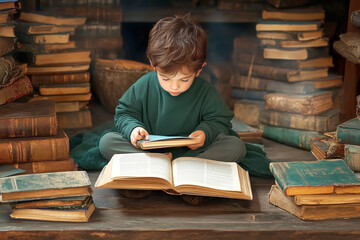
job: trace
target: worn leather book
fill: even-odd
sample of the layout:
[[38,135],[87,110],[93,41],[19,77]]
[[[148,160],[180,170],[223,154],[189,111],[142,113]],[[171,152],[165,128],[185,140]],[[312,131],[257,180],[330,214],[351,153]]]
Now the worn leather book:
[[15,37],[14,26],[15,25],[4,24],[0,24],[0,37]]
[[89,109],[81,109],[80,111],[70,112],[58,112],[57,115],[58,123],[61,128],[66,129],[83,128],[87,128],[92,127],[92,120],[91,113]]
[[240,100],[237,100],[234,104],[234,118],[238,120],[244,122],[244,123],[254,127],[259,126],[260,122],[259,118],[260,114],[265,108],[265,102],[263,101],[253,100],[244,99]]
[[319,160],[334,158],[343,158],[344,156],[344,144],[342,144],[331,138],[329,138],[324,136],[322,137],[318,137],[311,139],[312,150],[311,151],[314,156]]
[[275,110],[288,112],[293,113],[298,113],[304,115],[314,115],[319,114],[333,108],[332,93],[328,91],[322,91],[316,93],[304,95],[295,95],[283,93],[270,93],[265,96],[266,108]]
[[38,209],[45,208],[62,208],[66,209],[77,208],[85,207],[88,203],[92,201],[92,196],[90,195],[88,196],[64,197],[61,198],[47,199],[30,201],[18,202],[11,203],[10,205],[12,209],[19,209],[38,208]]
[[305,41],[293,40],[288,40],[268,39],[261,39],[260,44],[260,46],[265,47],[283,48],[287,49],[288,48],[299,48],[318,47],[324,47],[328,46],[328,42],[329,42],[328,38],[317,38],[317,39]]
[[349,144],[360,145],[360,120],[357,118],[353,118],[337,126],[336,135],[336,140],[340,142],[345,144]]
[[0,24],[7,23],[8,22],[8,18],[9,16],[8,12],[0,12]]
[[[86,20],[86,17],[67,17],[51,15],[47,14],[44,12],[32,12],[34,13],[26,12],[21,12],[21,14],[19,20],[30,22],[42,23],[56,25],[66,25],[75,26],[84,24]],[[63,12],[62,15],[64,14]]]
[[2,56],[10,52],[15,49],[15,47],[16,39],[14,38],[0,37],[0,56]]
[[257,34],[257,38],[262,39],[268,39],[287,40],[292,40],[305,41],[317,39],[323,37],[324,35],[323,29],[318,29],[320,30],[313,31],[289,32],[269,31],[258,31]]
[[18,52],[20,58],[21,57],[25,58],[29,64],[33,64],[37,66],[46,65],[62,65],[81,64],[90,63],[91,61],[90,55],[90,51],[82,50],[70,50],[66,51],[50,53],[42,53],[22,52]]
[[39,91],[41,95],[60,95],[79,94],[85,94],[90,92],[90,83],[63,83],[59,84],[44,84],[39,86]]
[[36,102],[18,103],[10,103],[0,106],[0,138],[28,137],[52,136],[57,135],[58,127],[55,109],[55,103],[52,101],[34,101]]
[[25,170],[25,174],[43,173],[54,172],[73,171],[77,171],[77,164],[72,160],[74,159],[70,158],[66,160],[48,161],[40,161],[24,163],[9,164],[14,167]]
[[83,72],[79,73],[75,73],[61,74],[41,75],[35,75],[31,76],[31,81],[35,87],[39,87],[40,85],[51,84],[65,84],[82,83],[86,83],[90,82],[90,72]]
[[329,51],[327,47],[318,47],[296,48],[283,48],[269,47],[265,47],[263,53],[263,57],[266,59],[270,59],[297,60],[307,60],[322,57],[328,56]]
[[275,185],[273,185],[270,190],[269,195],[269,202],[274,205],[286,211],[303,220],[315,220],[338,219],[345,219],[352,218],[360,216],[360,204],[356,203],[346,204],[338,204],[316,205],[295,205],[293,198],[287,196]]
[[19,21],[18,20],[15,24],[15,31],[25,34],[47,34],[68,33],[74,33],[76,27],[72,26],[61,26],[46,24],[47,23],[42,24],[29,22]]
[[11,55],[5,55],[7,56],[0,57],[0,85],[4,85],[8,83],[10,80],[19,76],[21,71],[17,65],[14,59]]
[[341,34],[340,37],[340,41],[335,41],[333,45],[334,49],[344,57],[348,60],[355,63],[360,63],[360,32],[347,32],[349,33]]
[[345,144],[344,149],[344,160],[349,167],[354,171],[360,171],[360,146],[355,145]]
[[16,38],[17,36],[19,42],[23,43],[38,44],[65,44],[69,42],[69,38],[70,34],[66,33],[56,34],[41,34],[31,35],[25,34],[18,32],[16,32]]
[[234,118],[230,121],[232,125],[232,130],[234,130],[243,141],[246,142],[260,143],[262,140],[263,133],[260,129],[252,127],[241,121],[235,118]]
[[75,43],[75,41],[70,41],[66,43],[55,43],[51,44],[45,43],[46,44],[32,43],[17,43],[17,47],[19,47],[15,50],[18,52],[31,52],[44,53],[48,53],[56,51],[72,50],[76,48]]
[[90,66],[89,63],[81,64],[75,64],[63,66],[62,65],[56,66],[41,66],[29,65],[27,68],[27,73],[30,75],[45,75],[54,74],[59,73],[57,74],[76,73],[81,72],[88,71]]
[[5,164],[20,163],[38,161],[46,161],[65,160],[69,158],[69,141],[68,137],[64,131],[59,129],[58,134],[54,136],[42,137],[34,137],[14,138],[0,139],[0,163]]
[[296,31],[315,31],[319,29],[322,22],[318,21],[285,21],[265,20],[260,20],[256,25],[256,31]]
[[305,21],[324,20],[325,18],[325,12],[324,10],[321,6],[317,5],[316,6],[297,8],[279,9],[268,7],[262,10],[262,19],[265,20],[272,20],[293,21]]
[[0,85],[0,105],[13,101],[19,98],[29,94],[33,92],[33,88],[30,79],[26,76],[20,76],[20,77],[12,79],[7,83],[3,85]]
[[84,101],[90,101],[91,99],[92,94],[90,93],[86,93],[88,94],[78,94],[60,95],[38,95],[34,94],[33,98],[30,99],[30,101],[47,100],[52,100],[56,102],[65,102]]

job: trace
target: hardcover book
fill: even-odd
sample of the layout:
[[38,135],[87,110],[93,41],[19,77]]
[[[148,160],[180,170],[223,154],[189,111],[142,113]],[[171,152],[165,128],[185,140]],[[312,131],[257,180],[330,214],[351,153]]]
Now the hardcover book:
[[17,202],[41,199],[49,199],[61,197],[80,196],[86,196],[91,195],[92,191],[91,187],[91,183],[87,174],[85,171],[71,171],[67,172],[43,173],[21,175],[2,178],[0,180],[0,194],[1,198],[0,202]]
[[337,126],[336,135],[336,139],[341,143],[347,144],[360,145],[360,120],[357,118],[353,118]]
[[256,25],[256,31],[313,31],[318,30],[320,26],[320,22],[318,21],[278,21],[264,20],[260,20]]
[[88,71],[90,66],[88,63],[84,64],[79,63],[81,64],[77,64],[62,66],[39,66],[31,65],[27,67],[27,73],[30,75],[45,75],[54,74],[59,73],[57,74],[76,73],[81,72]]
[[70,34],[65,33],[59,34],[43,34],[29,35],[17,32],[16,31],[16,36],[21,43],[38,44],[65,44],[69,42],[69,38]]
[[55,110],[57,113],[64,112],[75,112],[79,111],[83,109],[87,109],[87,107],[89,103],[89,101],[76,101],[74,102],[56,102],[55,105]]
[[314,156],[319,160],[334,158],[343,158],[344,156],[344,144],[339,143],[331,138],[323,137],[317,137],[312,139],[311,140],[312,150],[311,150]]
[[90,72],[83,72],[79,73],[69,73],[61,74],[41,75],[32,75],[31,77],[31,81],[35,87],[39,87],[40,85],[51,84],[65,84],[82,83],[86,83],[90,82]]
[[324,20],[325,18],[325,12],[321,6],[311,6],[313,7],[293,8],[285,9],[267,8],[263,10],[262,11],[262,19],[267,20],[273,20],[294,21],[305,21]]
[[78,166],[77,165],[73,160],[74,159],[70,158],[66,160],[46,161],[38,161],[22,163],[9,164],[13,167],[24,170],[25,174],[44,173],[54,172],[73,171],[77,171]]
[[[115,154],[107,165],[103,169],[95,183],[95,187],[104,188],[135,189],[146,189],[163,190],[167,193],[172,194],[182,194],[199,195],[239,199],[252,200],[252,192],[248,172],[244,170],[235,162],[223,162],[191,157],[184,157],[178,158],[172,161],[167,155],[156,153],[131,153],[129,154]],[[138,167],[143,165],[143,169]]]
[[86,93],[88,94],[78,94],[60,95],[38,95],[34,94],[34,97],[29,101],[47,100],[52,100],[56,102],[64,102],[83,101],[90,101],[91,99],[92,94],[90,93]]
[[0,24],[0,37],[7,37],[14,38],[15,36],[14,27],[13,25],[5,24]]
[[280,188],[287,196],[317,194],[330,194],[334,193],[339,194],[360,194],[360,181],[355,174],[342,159],[327,160],[323,160],[303,162],[270,162],[270,170],[274,177]]
[[33,88],[30,79],[26,76],[21,76],[14,79],[10,80],[11,81],[4,85],[0,85],[0,105],[10,102],[29,94],[33,92]]
[[145,150],[150,149],[164,148],[179,147],[194,145],[199,143],[199,139],[185,136],[169,136],[153,135],[149,135],[149,140],[141,140],[137,141],[137,144],[140,148]]
[[19,209],[38,208],[36,209],[47,208],[49,209],[53,208],[62,209],[79,208],[83,208],[87,206],[91,201],[92,203],[92,196],[90,195],[88,196],[87,196],[64,197],[51,199],[46,199],[29,201],[19,202],[15,202],[10,204],[13,210],[14,209]]
[[299,48],[318,47],[324,47],[328,46],[328,41],[330,41],[326,38],[319,38],[317,39],[305,41],[293,40],[287,40],[267,39],[262,39],[260,43],[261,46],[266,47],[287,48]]
[[28,64],[33,64],[37,66],[45,65],[68,64],[80,64],[89,63],[91,60],[90,55],[90,51],[83,51],[77,50],[79,51],[68,51],[64,52],[48,53],[39,53],[23,52],[19,52],[19,55],[22,56],[27,59]]
[[18,48],[15,50],[18,52],[31,52],[44,53],[48,53],[56,51],[72,50],[75,49],[75,41],[69,41],[66,43],[55,43],[51,44],[47,43],[40,43],[42,44],[36,43],[18,43],[17,46]]
[[74,33],[76,27],[74,26],[62,26],[52,25],[44,23],[44,24],[35,23],[31,22],[17,21],[15,24],[15,30],[24,34],[46,34],[67,33]]
[[344,151],[344,160],[349,167],[354,171],[360,171],[360,146],[354,145],[345,144]]
[[85,94],[90,92],[90,83],[71,83],[69,84],[63,83],[59,84],[44,84],[39,86],[39,91],[41,95],[60,95],[79,94]]
[[42,12],[36,12],[32,13],[28,12],[22,12],[19,19],[23,21],[41,23],[56,25],[66,25],[75,26],[84,24],[86,20],[86,17],[69,17],[57,16],[47,15],[46,13]]
[[269,31],[258,31],[257,34],[257,38],[262,39],[269,39],[288,40],[294,40],[305,41],[312,40],[320,38],[324,36],[324,33],[322,29],[320,29],[315,31],[297,32],[281,32],[273,31],[275,32]]
[[250,142],[257,143],[261,142],[263,133],[261,130],[250,126],[243,122],[234,118],[231,121],[232,126],[232,130],[236,132],[240,138],[242,140],[245,142]]
[[58,127],[55,109],[55,105],[53,101],[35,101],[37,102],[17,103],[9,103],[0,107],[0,138],[30,137],[51,136],[57,135]]
[[313,48],[315,47],[301,48],[282,48],[270,47],[266,47],[263,52],[263,56],[265,59],[294,60],[304,60],[311,59],[328,56],[328,48],[326,47],[319,47]]

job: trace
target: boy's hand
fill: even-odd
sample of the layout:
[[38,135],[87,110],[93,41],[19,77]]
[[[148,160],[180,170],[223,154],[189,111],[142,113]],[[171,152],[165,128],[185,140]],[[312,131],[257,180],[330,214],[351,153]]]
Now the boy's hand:
[[149,135],[147,131],[144,128],[140,127],[135,127],[131,133],[130,137],[130,141],[133,146],[137,148],[140,148],[137,145],[137,141],[142,140],[149,140]]
[[197,144],[192,145],[188,146],[191,150],[195,150],[203,146],[205,142],[206,138],[206,136],[205,132],[201,130],[198,130],[194,132],[189,135],[189,137],[194,137],[199,139],[199,143]]

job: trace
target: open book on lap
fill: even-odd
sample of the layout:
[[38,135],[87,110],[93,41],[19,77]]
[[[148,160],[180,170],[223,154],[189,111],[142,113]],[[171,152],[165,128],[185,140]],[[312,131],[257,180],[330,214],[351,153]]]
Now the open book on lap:
[[141,140],[137,142],[137,144],[140,148],[145,150],[148,149],[166,148],[190,146],[191,145],[198,144],[200,140],[197,138],[188,137],[184,136],[171,136],[153,135],[149,135],[149,140]]
[[107,165],[103,169],[95,183],[95,187],[104,188],[131,189],[143,189],[164,190],[168,193],[177,194],[198,195],[253,200],[249,176],[248,172],[243,169],[235,162],[223,162],[193,157],[181,157],[172,161],[167,155],[158,153],[130,153],[128,154],[115,154]]

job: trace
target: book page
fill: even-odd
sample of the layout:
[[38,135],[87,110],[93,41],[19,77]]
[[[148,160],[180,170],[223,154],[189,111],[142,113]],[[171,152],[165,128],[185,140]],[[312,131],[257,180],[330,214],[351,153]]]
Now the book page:
[[130,153],[128,154],[116,154],[112,157],[111,161],[113,161],[112,170],[110,178],[115,180],[120,179],[132,177],[152,177],[161,178],[166,180],[171,183],[172,182],[171,163],[170,159],[165,154],[155,153]]
[[191,157],[184,157],[173,160],[173,172],[174,186],[185,185],[196,185],[211,188],[223,190],[234,191],[241,191],[239,176],[237,168],[237,163],[233,162],[223,162]]

